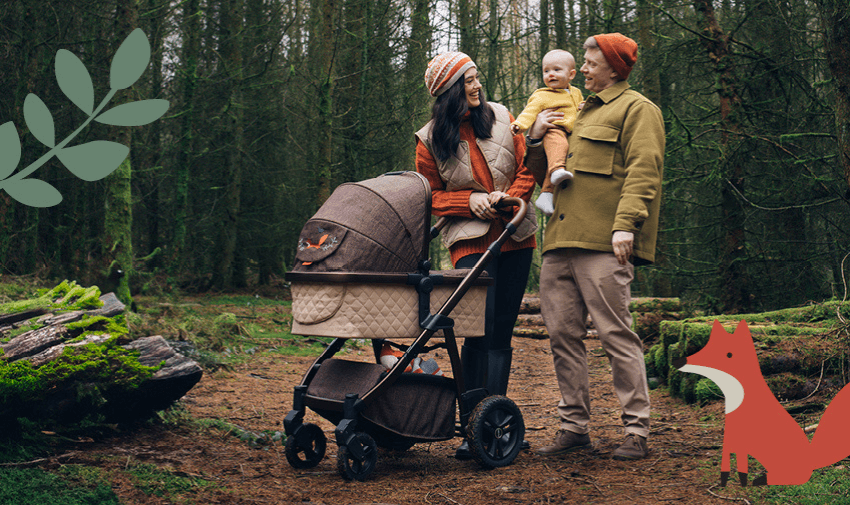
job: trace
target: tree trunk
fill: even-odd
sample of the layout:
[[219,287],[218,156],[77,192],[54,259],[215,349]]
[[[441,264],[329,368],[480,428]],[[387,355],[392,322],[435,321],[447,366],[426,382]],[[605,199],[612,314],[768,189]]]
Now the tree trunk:
[[555,35],[555,47],[559,49],[570,50],[567,39],[566,19],[565,12],[565,0],[552,0],[553,2],[554,29]]
[[469,0],[457,0],[457,12],[459,36],[459,51],[469,55],[474,62],[476,59],[476,44],[473,38],[473,30]]
[[197,73],[200,48],[200,35],[199,31],[201,15],[199,0],[187,0],[183,5],[181,34],[183,42],[181,56],[183,70],[180,76],[182,91],[182,106],[183,112],[180,122],[180,137],[175,170],[173,232],[170,268],[171,272],[179,272],[186,263],[187,218],[189,211],[189,181],[194,149],[195,101],[194,97],[198,79]]
[[[540,61],[542,62],[543,57],[550,49],[549,26],[549,0],[540,0],[539,4],[540,12],[540,19],[539,32],[540,44],[539,53]],[[538,83],[542,81],[541,73],[538,73]]]
[[311,33],[311,38],[316,37],[315,49],[317,53],[314,60],[318,74],[317,91],[316,99],[318,114],[315,124],[314,132],[317,138],[316,145],[317,155],[315,165],[318,189],[317,194],[316,207],[320,206],[330,195],[332,189],[333,139],[333,97],[336,78],[336,56],[334,42],[334,35],[336,0],[314,0],[316,25]]
[[817,4],[821,15],[821,22],[823,27],[826,59],[833,78],[835,92],[835,118],[839,157],[839,162],[848,186],[845,198],[850,199],[850,4],[845,0],[818,0]]
[[744,223],[744,211],[739,196],[743,194],[745,181],[743,166],[736,153],[737,134],[740,130],[740,112],[741,100],[736,87],[736,80],[728,34],[724,33],[716,19],[712,0],[694,0],[694,7],[702,27],[702,42],[714,67],[717,78],[717,92],[719,101],[720,123],[720,170],[722,175],[721,186],[722,232],[724,236],[723,247],[719,261],[719,272],[722,285],[721,302],[726,312],[745,312],[750,304],[750,293],[748,273],[744,261],[747,256]]
[[[131,161],[129,155],[116,170],[105,179],[106,187],[104,232],[102,246],[105,271],[101,272],[111,282],[115,282],[115,292],[122,302],[129,305],[132,301],[129,286],[130,279],[133,274],[132,215]],[[138,21],[138,0],[118,0],[116,16],[115,39],[120,43],[136,28]],[[112,136],[115,141],[129,147],[132,143],[132,130],[127,127],[119,126],[112,128]],[[115,95],[116,103],[126,103],[134,100],[132,88],[121,90]]]
[[499,80],[500,60],[499,42],[500,36],[500,21],[498,18],[499,0],[489,0],[489,21],[487,74],[485,78],[486,92],[486,99],[495,101],[497,85]]
[[232,142],[225,157],[221,183],[223,191],[219,225],[219,239],[217,244],[220,249],[214,272],[213,285],[220,289],[233,287],[236,251],[239,236],[242,183],[242,153],[246,151],[243,120],[243,97],[242,93],[243,65],[241,42],[243,27],[242,0],[229,0],[224,3],[225,11],[222,17],[221,54],[229,85],[229,97],[224,114],[224,128]]

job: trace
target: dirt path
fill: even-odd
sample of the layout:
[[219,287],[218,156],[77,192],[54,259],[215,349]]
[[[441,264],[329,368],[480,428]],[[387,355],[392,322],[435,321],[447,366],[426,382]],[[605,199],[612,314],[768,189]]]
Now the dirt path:
[[[336,470],[336,445],[332,442],[334,426],[309,411],[306,420],[320,425],[329,438],[327,457],[313,470],[295,470],[288,465],[281,446],[256,448],[223,431],[155,428],[95,443],[85,457],[103,468],[119,468],[132,460],[154,464],[178,475],[201,477],[219,484],[218,488],[202,490],[190,503],[246,504],[285,503],[336,504],[451,504],[470,505],[496,503],[673,503],[685,504],[734,503],[709,493],[730,497],[745,496],[738,486],[708,489],[719,480],[719,462],[723,415],[720,403],[700,410],[671,399],[658,390],[652,392],[653,420],[649,458],[638,462],[611,461],[610,453],[622,440],[618,406],[610,384],[610,371],[598,340],[586,340],[591,358],[594,450],[555,459],[541,457],[525,450],[510,467],[483,471],[473,462],[459,462],[452,457],[459,439],[441,443],[419,444],[400,456],[381,452],[373,478],[366,483],[342,481]],[[280,358],[260,357],[236,370],[206,375],[182,402],[195,419],[219,419],[251,431],[282,430],[281,421],[291,407],[292,387],[299,382],[313,358]],[[522,409],[532,448],[548,444],[557,428],[555,408],[558,396],[548,341],[519,338],[514,340],[515,356],[509,395]],[[168,501],[141,493],[130,482],[116,483],[115,490],[126,504],[164,504]],[[446,369],[448,360],[444,352],[435,356]],[[367,360],[371,348],[364,347],[358,359]]]

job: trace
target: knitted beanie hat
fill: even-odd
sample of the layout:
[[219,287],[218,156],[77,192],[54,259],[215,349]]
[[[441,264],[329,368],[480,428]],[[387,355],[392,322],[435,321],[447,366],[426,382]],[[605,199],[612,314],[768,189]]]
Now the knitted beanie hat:
[[627,79],[637,59],[637,52],[638,46],[634,40],[619,33],[611,33],[609,34],[601,34],[593,36],[596,41],[598,46],[609,64],[623,80]]
[[424,76],[426,85],[431,96],[437,97],[450,88],[458,79],[462,77],[467,70],[476,66],[469,56],[460,52],[446,52],[435,57],[429,62]]

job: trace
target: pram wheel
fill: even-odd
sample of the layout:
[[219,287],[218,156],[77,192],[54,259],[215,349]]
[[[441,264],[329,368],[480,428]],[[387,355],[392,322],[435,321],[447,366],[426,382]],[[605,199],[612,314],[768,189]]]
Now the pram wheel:
[[472,411],[467,427],[467,435],[472,456],[482,467],[489,468],[503,467],[511,464],[520,452],[525,430],[521,412],[514,402],[505,396],[496,395],[487,397],[478,404]]
[[356,433],[355,436],[359,442],[363,446],[364,458],[359,460],[347,446],[341,445],[338,450],[337,457],[337,470],[344,479],[351,480],[363,481],[367,480],[374,470],[377,462],[377,446],[372,437],[365,433]]
[[299,469],[313,468],[319,464],[325,455],[327,440],[325,435],[319,426],[311,423],[308,423],[301,426],[297,434],[298,436],[293,435],[288,437],[285,444],[285,453],[287,460],[292,467]]

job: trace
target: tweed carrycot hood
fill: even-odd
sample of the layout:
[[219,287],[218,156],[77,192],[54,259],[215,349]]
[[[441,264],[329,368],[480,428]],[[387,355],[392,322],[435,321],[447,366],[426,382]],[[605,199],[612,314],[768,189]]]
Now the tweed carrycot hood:
[[415,172],[395,172],[359,182],[341,184],[303,228],[299,238],[297,254],[293,272],[416,272],[419,261],[427,258],[429,238],[431,207],[431,188],[426,178]]

